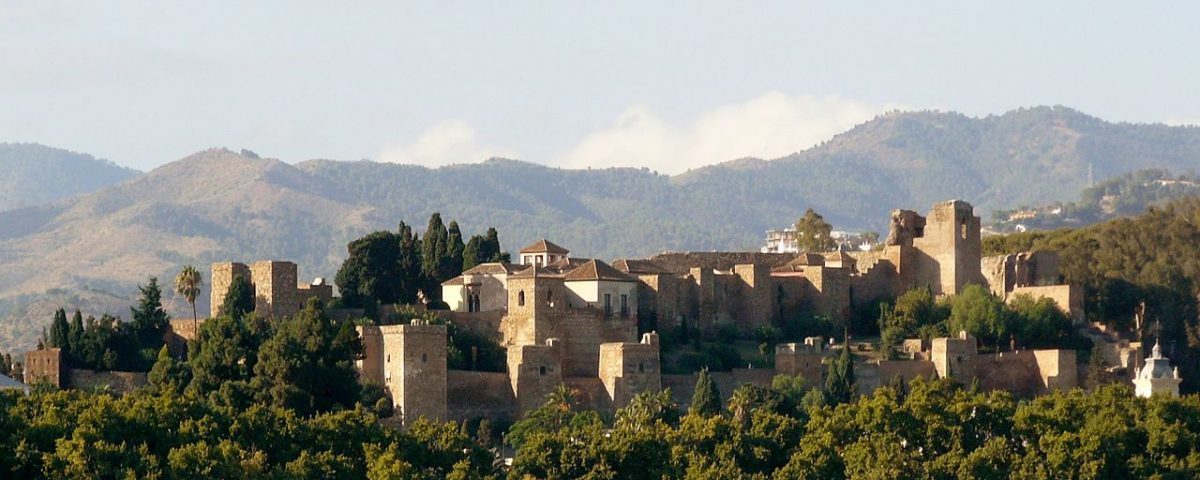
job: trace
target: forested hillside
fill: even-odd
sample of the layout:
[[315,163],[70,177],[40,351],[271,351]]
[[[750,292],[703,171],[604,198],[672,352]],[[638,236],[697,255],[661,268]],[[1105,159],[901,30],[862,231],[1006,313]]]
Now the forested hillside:
[[1200,196],[1200,178],[1194,174],[1172,175],[1169,171],[1161,169],[1146,169],[1124,174],[1087,188],[1080,194],[1079,200],[1072,202],[1057,202],[1037,207],[1021,206],[1011,210],[993,211],[991,229],[1002,232],[1037,230],[1050,230],[1065,227],[1085,226],[1116,218],[1139,215],[1151,206],[1164,204],[1172,200]]
[[[1040,107],[980,118],[941,112],[889,113],[808,150],[775,160],[744,159],[694,170],[673,178],[644,169],[567,170],[518,161],[497,159],[434,169],[408,165],[320,160],[292,164],[216,148],[165,165],[112,188],[56,202],[0,212],[0,349],[27,348],[36,340],[37,329],[58,306],[77,306],[89,314],[125,314],[121,308],[150,274],[167,279],[185,262],[203,266],[219,260],[291,259],[300,264],[302,277],[332,277],[345,257],[347,242],[373,230],[394,230],[401,220],[417,226],[435,212],[457,220],[468,237],[494,225],[508,250],[545,236],[571,249],[574,255],[607,258],[648,256],[667,250],[757,250],[765,230],[791,224],[810,206],[838,228],[884,231],[893,208],[925,210],[934,202],[958,197],[972,202],[980,214],[1017,205],[1067,201],[1086,185],[1089,168],[1099,179],[1149,167],[1188,171],[1200,157],[1200,128],[1113,124],[1061,107]],[[186,311],[181,299],[167,298],[174,312]],[[54,183],[44,178],[28,186],[45,190]]]
[[0,143],[0,212],[26,206],[42,204],[77,195],[92,192],[118,183],[141,173],[88,155],[34,144],[16,143]]

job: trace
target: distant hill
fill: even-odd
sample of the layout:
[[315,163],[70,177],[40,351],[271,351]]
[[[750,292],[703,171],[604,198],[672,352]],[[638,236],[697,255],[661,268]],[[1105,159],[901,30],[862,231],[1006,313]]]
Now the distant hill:
[[1175,199],[1200,196],[1200,176],[1193,174],[1173,175],[1165,169],[1146,169],[1124,174],[1083,190],[1077,202],[1055,202],[1037,207],[1019,206],[1015,209],[993,211],[991,222],[986,222],[989,229],[998,233],[1038,230],[1051,230],[1066,227],[1077,227],[1091,225],[1116,218],[1140,215],[1149,207],[1163,205]]
[[41,204],[95,191],[108,186],[114,185],[141,173],[88,155],[29,143],[0,143],[0,200],[0,211]]
[[[166,282],[184,262],[203,267],[217,260],[292,259],[300,264],[302,277],[332,277],[345,254],[345,243],[371,230],[394,227],[401,220],[422,229],[431,211],[459,221],[468,235],[496,225],[504,247],[512,250],[545,236],[581,255],[605,258],[648,256],[666,250],[746,250],[759,248],[764,230],[792,223],[810,206],[841,229],[885,231],[890,209],[927,210],[932,203],[952,198],[969,200],[985,218],[992,210],[1070,200],[1087,185],[1089,168],[1098,179],[1152,167],[1188,172],[1200,159],[1200,128],[1111,123],[1063,107],[1038,107],[980,118],[941,112],[889,113],[854,128],[817,147],[776,160],[742,159],[667,177],[642,168],[568,170],[503,159],[432,169],[410,165],[315,160],[293,165],[221,149],[200,152],[109,188],[77,197],[0,213],[0,350],[30,347],[48,318],[43,311],[57,303],[77,302],[87,311],[129,314],[122,300],[132,296],[135,284],[154,274]],[[170,298],[177,313],[190,312],[180,299]]]

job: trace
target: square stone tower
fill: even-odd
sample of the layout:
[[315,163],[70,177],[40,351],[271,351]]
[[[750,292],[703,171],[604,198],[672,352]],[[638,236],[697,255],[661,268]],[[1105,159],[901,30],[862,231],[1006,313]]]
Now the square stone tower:
[[[364,327],[364,346],[367,359],[374,357],[376,362],[382,361],[382,368],[364,363],[360,371],[365,379],[382,373],[382,382],[390,394],[397,411],[406,425],[421,417],[443,420],[447,418],[447,328],[443,325],[412,324],[375,327]],[[371,329],[378,329],[378,336],[367,332]]]
[[934,294],[949,295],[958,294],[968,283],[980,284],[984,283],[981,271],[981,230],[980,218],[973,213],[973,207],[968,203],[958,199],[936,204],[928,215],[921,235],[911,239],[917,256],[915,287],[930,287]]
[[276,318],[286,316],[294,315],[301,309],[301,301],[298,296],[298,269],[295,263],[283,261],[259,261],[250,265],[251,277],[255,287],[256,307],[256,313]]
[[656,392],[661,390],[661,373],[658,335],[654,332],[644,333],[640,343],[613,342],[600,344],[599,375],[614,409],[626,407],[635,395],[644,392]]
[[210,283],[211,287],[210,298],[210,315],[214,317],[218,315],[226,295],[235,276],[241,276],[247,280],[252,282],[251,271],[245,264],[234,262],[220,262],[211,265]]

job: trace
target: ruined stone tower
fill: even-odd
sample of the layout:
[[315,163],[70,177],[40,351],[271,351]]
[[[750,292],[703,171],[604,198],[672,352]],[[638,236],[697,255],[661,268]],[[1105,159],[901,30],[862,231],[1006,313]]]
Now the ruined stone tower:
[[916,266],[915,287],[928,287],[936,294],[952,295],[959,293],[968,283],[984,284],[980,266],[982,250],[980,232],[980,218],[974,215],[973,208],[969,203],[959,200],[952,200],[934,205],[922,228],[917,233],[911,241],[916,253]]

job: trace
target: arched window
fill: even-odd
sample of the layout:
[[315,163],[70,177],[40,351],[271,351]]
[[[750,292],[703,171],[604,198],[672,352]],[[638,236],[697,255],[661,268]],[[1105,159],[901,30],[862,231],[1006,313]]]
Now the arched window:
[[423,363],[427,362],[427,355],[426,353],[422,353],[421,360]]
[[524,306],[525,304],[525,294],[523,290],[518,292],[518,306]]

